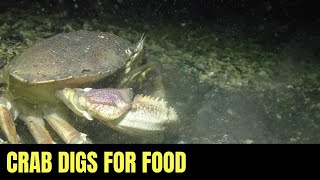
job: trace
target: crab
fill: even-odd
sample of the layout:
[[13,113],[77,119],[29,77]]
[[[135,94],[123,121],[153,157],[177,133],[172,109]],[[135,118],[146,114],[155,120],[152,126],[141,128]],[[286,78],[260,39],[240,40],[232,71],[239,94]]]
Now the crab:
[[58,34],[37,43],[16,57],[2,69],[2,80],[5,85],[5,89],[0,97],[0,125],[8,143],[16,144],[22,142],[16,130],[15,119],[23,120],[31,133],[36,143],[43,144],[56,144],[52,137],[52,132],[47,129],[48,124],[64,142],[70,144],[80,144],[93,143],[86,134],[80,132],[70,124],[70,112],[84,119],[91,120],[96,120],[116,130],[130,135],[149,138],[163,135],[167,130],[179,124],[177,113],[168,104],[165,99],[138,94],[134,96],[133,89],[127,86],[135,84],[139,78],[145,76],[152,66],[142,63],[143,46],[146,37],[142,36],[139,42],[135,44],[111,33],[80,30],[72,32]]

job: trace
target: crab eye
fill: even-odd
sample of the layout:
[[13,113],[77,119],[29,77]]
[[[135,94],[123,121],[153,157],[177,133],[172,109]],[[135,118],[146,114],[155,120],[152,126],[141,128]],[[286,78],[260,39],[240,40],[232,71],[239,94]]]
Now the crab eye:
[[126,54],[131,55],[132,55],[132,50],[131,52],[130,48],[129,48],[125,50]]

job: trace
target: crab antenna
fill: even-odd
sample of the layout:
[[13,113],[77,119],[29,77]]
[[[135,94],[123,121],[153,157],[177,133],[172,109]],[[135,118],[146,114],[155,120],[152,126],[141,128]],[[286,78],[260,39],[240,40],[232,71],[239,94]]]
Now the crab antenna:
[[140,39],[140,41],[139,41],[135,50],[135,52],[140,52],[143,48],[144,43],[146,36],[144,34],[146,33],[143,33]]

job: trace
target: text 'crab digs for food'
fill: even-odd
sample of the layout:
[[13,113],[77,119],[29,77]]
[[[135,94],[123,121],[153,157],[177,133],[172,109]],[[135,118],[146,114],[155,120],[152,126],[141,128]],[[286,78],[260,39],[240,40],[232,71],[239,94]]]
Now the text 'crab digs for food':
[[184,173],[186,170],[186,153],[179,151],[173,152],[169,151],[165,152],[154,151],[156,152],[146,151],[139,153],[131,151],[122,152],[120,151],[112,152],[114,151],[106,151],[102,153],[98,153],[93,151],[87,152],[80,151],[76,152],[73,151],[69,152],[61,151],[55,154],[46,151],[40,152],[33,151],[29,152],[22,151],[18,152],[11,151],[7,153],[6,165],[7,173],[49,173],[53,172],[62,173],[95,173],[99,172],[106,173]]

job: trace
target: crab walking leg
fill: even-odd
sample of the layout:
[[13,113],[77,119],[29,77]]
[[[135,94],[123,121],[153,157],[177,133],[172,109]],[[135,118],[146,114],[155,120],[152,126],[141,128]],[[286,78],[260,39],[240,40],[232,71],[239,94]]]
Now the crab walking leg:
[[61,116],[63,115],[56,113],[52,113],[47,115],[46,114],[45,118],[50,125],[58,134],[63,140],[65,143],[70,144],[90,144],[92,143],[90,139],[87,138],[87,135],[78,131],[65,120],[67,119]]
[[5,98],[4,97],[0,97],[0,124],[1,128],[10,144],[16,144],[20,143],[19,138],[18,134],[17,136],[16,128],[14,122],[14,113],[11,111],[12,107],[11,103]]
[[23,116],[23,115],[19,117],[26,123],[26,124],[28,128],[35,140],[37,144],[56,144],[53,140],[51,136],[45,127],[44,120],[41,118],[33,116]]

